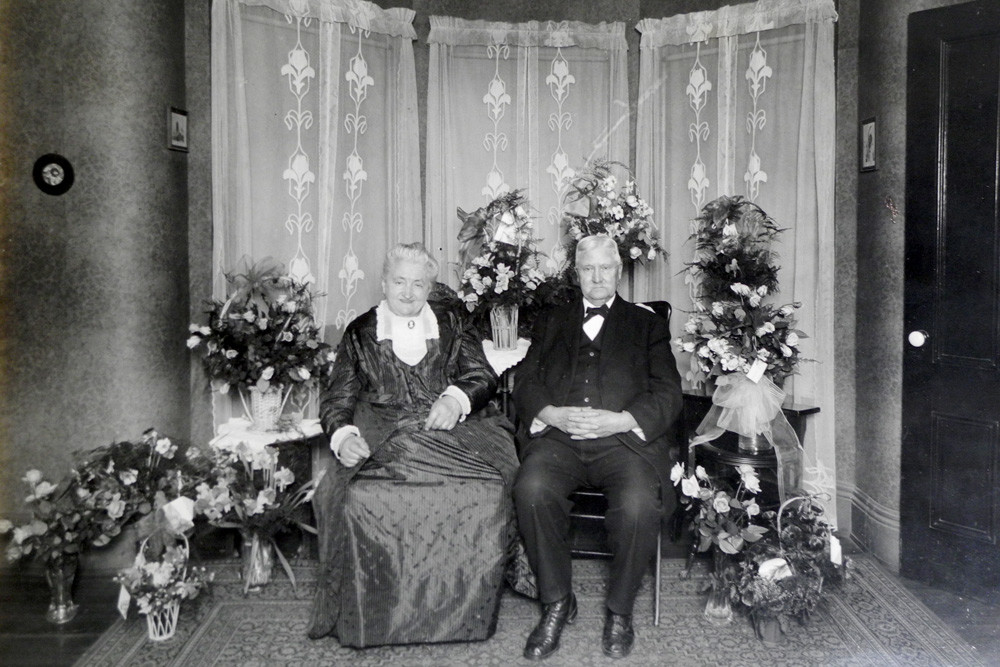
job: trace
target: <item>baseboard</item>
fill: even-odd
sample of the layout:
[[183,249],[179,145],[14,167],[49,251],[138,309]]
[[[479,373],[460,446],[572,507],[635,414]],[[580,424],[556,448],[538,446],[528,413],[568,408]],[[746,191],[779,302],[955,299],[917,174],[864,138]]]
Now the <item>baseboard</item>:
[[855,542],[875,557],[894,573],[898,573],[900,556],[900,519],[899,510],[886,506],[855,486],[841,483],[838,489],[838,510],[849,501],[850,515],[850,535]]

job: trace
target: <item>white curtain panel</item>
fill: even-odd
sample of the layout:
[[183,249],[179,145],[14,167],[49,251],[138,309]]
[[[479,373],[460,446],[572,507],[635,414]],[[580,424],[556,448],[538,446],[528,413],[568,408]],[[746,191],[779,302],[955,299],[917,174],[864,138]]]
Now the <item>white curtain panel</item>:
[[[322,296],[317,302],[317,317],[329,342],[337,344],[345,326],[381,298],[380,273],[383,255],[391,244],[422,238],[416,86],[412,44],[414,11],[406,9],[384,9],[363,0],[214,0],[212,12],[212,64],[214,295],[220,299],[226,292],[224,273],[237,268],[244,258],[258,261],[268,256],[284,264],[292,276],[311,281]],[[231,400],[216,401],[216,422],[225,421],[230,414]]]
[[[670,261],[636,275],[637,299],[656,296],[668,299],[676,309],[672,324],[675,337],[682,329],[693,301],[682,272],[693,257],[689,224],[704,204],[721,195],[741,195],[756,202],[786,230],[779,238],[779,303],[800,301],[799,327],[810,336],[802,345],[803,356],[816,361],[800,364],[800,372],[784,387],[796,403],[820,406],[821,412],[809,419],[805,442],[807,490],[827,494],[827,515],[836,518],[834,364],[834,158],[835,124],[834,25],[836,16],[833,0],[764,0],[754,3],[640,22],[640,89],[637,124],[637,180],[661,221]],[[689,354],[677,355],[682,377],[688,368]]]
[[629,164],[629,116],[624,23],[592,25],[576,22],[510,24],[431,16],[427,136],[426,202],[426,242],[447,268],[441,279],[456,288],[458,284],[456,268],[459,224],[456,208],[472,211],[508,191],[523,189],[533,207],[540,250],[546,254],[550,273],[561,262],[562,218],[571,179],[591,160],[613,160]]

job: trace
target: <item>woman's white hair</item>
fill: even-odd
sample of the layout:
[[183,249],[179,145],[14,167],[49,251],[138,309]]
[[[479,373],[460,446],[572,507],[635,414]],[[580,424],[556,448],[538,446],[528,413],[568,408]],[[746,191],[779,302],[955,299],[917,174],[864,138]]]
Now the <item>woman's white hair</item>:
[[603,234],[598,234],[585,237],[578,242],[575,252],[575,262],[579,263],[581,255],[589,251],[604,249],[609,250],[614,257],[617,264],[621,266],[622,262],[618,249],[617,243],[609,235]]
[[439,262],[431,255],[423,244],[419,242],[405,244],[398,244],[389,250],[385,258],[382,269],[382,279],[386,278],[395,263],[405,261],[425,264],[428,279],[433,281],[437,278],[439,271]]

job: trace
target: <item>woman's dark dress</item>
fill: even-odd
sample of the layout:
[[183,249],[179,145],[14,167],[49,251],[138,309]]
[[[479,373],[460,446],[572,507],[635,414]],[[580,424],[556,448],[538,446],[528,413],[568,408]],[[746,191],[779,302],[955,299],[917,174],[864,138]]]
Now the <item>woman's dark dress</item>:
[[[487,639],[495,630],[505,564],[511,552],[515,533],[510,487],[518,465],[509,422],[487,405],[497,383],[474,333],[463,329],[455,312],[433,305],[441,338],[427,341],[428,353],[416,366],[409,366],[393,354],[391,340],[377,341],[374,307],[347,326],[329,382],[324,386],[320,413],[327,435],[346,424],[356,424],[372,452],[365,464],[348,468],[333,460],[313,499],[320,535],[320,575],[309,635],[314,638],[334,634],[343,645],[354,646]],[[468,394],[473,412],[451,431],[422,431],[422,426],[431,406],[449,384]]]

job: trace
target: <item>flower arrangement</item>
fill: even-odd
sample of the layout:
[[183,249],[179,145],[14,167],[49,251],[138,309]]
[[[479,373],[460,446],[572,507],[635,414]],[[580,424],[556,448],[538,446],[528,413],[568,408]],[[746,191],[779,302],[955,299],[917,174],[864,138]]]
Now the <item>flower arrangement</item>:
[[316,535],[316,529],[304,522],[308,516],[306,504],[311,501],[318,479],[308,481],[295,488],[295,475],[289,468],[279,465],[277,451],[269,447],[255,449],[241,443],[231,450],[216,449],[213,456],[213,464],[207,480],[201,482],[196,488],[195,511],[215,526],[240,529],[246,536],[256,536],[273,547],[284,569],[294,585],[295,579],[290,566],[275,542],[275,535],[294,527]]
[[583,237],[600,234],[607,235],[614,239],[618,246],[623,265],[627,266],[653,260],[666,254],[660,243],[653,220],[653,210],[639,195],[634,179],[629,173],[623,184],[619,185],[618,179],[612,172],[612,165],[625,166],[612,162],[598,162],[576,177],[572,183],[571,203],[586,204],[586,211],[579,213],[567,211],[563,216],[568,239],[567,260],[571,270],[574,261],[576,245]]
[[469,215],[459,208],[459,215],[464,223],[459,235],[462,246],[460,253],[462,275],[458,295],[470,313],[482,313],[495,306],[522,306],[532,304],[538,289],[545,281],[545,276],[540,269],[539,253],[535,248],[535,240],[532,236],[533,224],[526,210],[527,202],[519,190],[501,196]]
[[795,303],[778,306],[760,302],[761,296],[756,292],[748,296],[743,289],[745,285],[735,284],[737,299],[713,302],[707,307],[698,301],[684,326],[684,333],[674,341],[679,349],[692,354],[691,369],[685,377],[694,384],[703,383],[707,378],[732,373],[748,373],[756,362],[764,365],[764,373],[780,384],[789,376],[794,374],[801,357],[799,342],[807,336],[796,327],[795,311],[801,304]]
[[197,447],[175,442],[151,428],[144,432],[138,442],[122,441],[76,454],[75,474],[81,486],[99,499],[104,498],[108,509],[108,523],[103,532],[112,536],[125,526],[141,519],[178,497],[192,494],[195,486],[208,471],[208,460]]
[[710,377],[734,373],[748,374],[756,365],[760,372],[780,385],[794,372],[801,359],[799,344],[807,335],[798,329],[794,313],[802,304],[794,303],[776,306],[765,300],[777,292],[777,266],[771,244],[781,231],[773,220],[756,204],[739,196],[727,197],[723,196],[707,204],[692,224],[692,238],[695,242],[695,259],[688,265],[686,281],[697,285],[695,307],[684,327],[684,334],[674,341],[676,348],[691,354],[691,367],[685,378],[697,386]]
[[849,560],[842,556],[839,542],[825,519],[823,505],[812,496],[798,496],[785,501],[778,510],[765,512],[762,517],[771,529],[764,538],[748,547],[730,587],[731,598],[750,612],[756,621],[763,619],[779,619],[783,625],[792,618],[805,622],[831,585],[841,584],[848,576]]
[[29,470],[23,479],[31,493],[24,499],[34,518],[27,523],[16,527],[8,520],[0,521],[0,533],[12,532],[13,538],[7,549],[7,558],[12,561],[30,557],[49,562],[77,555],[89,546],[103,547],[122,532],[123,528],[147,515],[170,500],[189,491],[204,469],[197,449],[175,444],[168,437],[162,437],[153,429],[148,429],[137,443],[123,441],[99,448],[74,453],[74,467],[57,484],[46,480],[40,470]]
[[265,261],[252,266],[242,273],[226,275],[230,294],[225,301],[212,301],[207,325],[191,324],[187,347],[203,352],[202,361],[215,389],[224,394],[234,387],[238,390],[256,389],[262,393],[276,386],[284,391],[283,403],[294,390],[300,393],[314,387],[319,376],[328,371],[332,361],[333,349],[322,340],[320,329],[313,317],[313,301],[316,296],[309,287],[285,274],[282,266]]
[[139,614],[147,615],[163,610],[173,603],[195,598],[213,581],[213,574],[203,567],[188,567],[188,552],[184,543],[166,546],[161,554],[156,555],[151,561],[144,548],[137,556],[132,566],[119,572],[113,580],[118,583],[135,599]]
[[30,491],[24,502],[32,512],[32,520],[16,527],[10,520],[0,520],[0,533],[12,533],[12,541],[8,544],[6,553],[8,560],[15,561],[30,557],[48,563],[55,563],[67,558],[75,558],[88,546],[106,544],[120,529],[116,515],[120,517],[125,507],[114,495],[103,492],[96,496],[81,485],[75,475],[69,474],[56,483],[46,480],[40,471],[34,469],[27,471],[23,479]]
[[677,463],[671,471],[671,481],[681,489],[680,501],[685,507],[691,520],[690,525],[694,536],[693,549],[697,552],[705,552],[714,547],[726,554],[737,555],[746,545],[758,542],[769,529],[758,523],[761,511],[755,495],[761,492],[759,477],[750,465],[741,465],[736,468],[739,480],[735,487],[725,478],[709,475],[702,466],[696,466],[693,472],[686,472],[683,464]]

